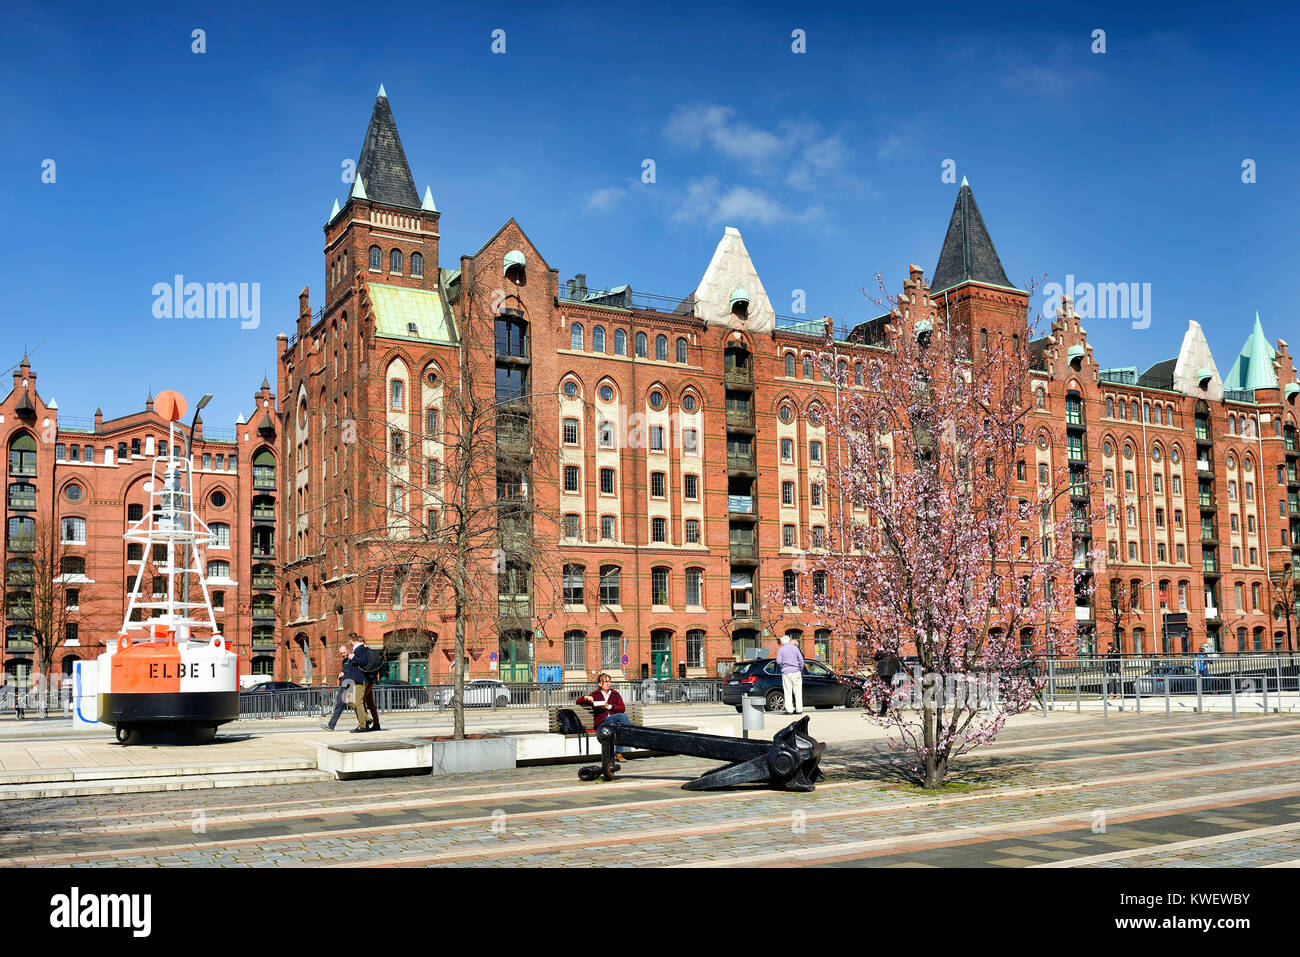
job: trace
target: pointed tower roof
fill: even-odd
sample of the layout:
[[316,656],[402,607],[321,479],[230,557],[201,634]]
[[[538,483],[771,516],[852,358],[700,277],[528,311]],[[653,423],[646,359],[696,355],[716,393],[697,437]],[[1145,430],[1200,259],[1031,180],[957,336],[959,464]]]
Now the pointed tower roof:
[[775,325],[775,313],[738,229],[734,227],[726,227],[709,265],[692,297],[695,316],[713,324],[726,324],[733,320],[732,308],[742,298],[746,303],[744,327],[754,333],[770,333]]
[[968,281],[974,281],[1012,288],[991,240],[968,182],[963,178],[940,254],[930,284],[932,291],[941,291]]
[[437,210],[432,196],[431,189],[427,184],[426,188],[421,206],[422,209],[436,212]]
[[333,203],[333,207],[327,220],[327,225],[336,218],[340,211],[340,207],[336,198]]
[[1173,371],[1173,388],[1185,394],[1204,397],[1212,401],[1221,401],[1223,397],[1223,384],[1202,328],[1198,322],[1190,320]]
[[1263,388],[1277,388],[1278,382],[1273,367],[1276,352],[1265,337],[1258,312],[1256,312],[1253,329],[1224,381],[1224,388],[1235,390],[1251,390]]
[[419,210],[421,203],[407,162],[386,93],[382,86],[376,99],[356,168],[357,181],[364,179],[365,196],[375,202]]

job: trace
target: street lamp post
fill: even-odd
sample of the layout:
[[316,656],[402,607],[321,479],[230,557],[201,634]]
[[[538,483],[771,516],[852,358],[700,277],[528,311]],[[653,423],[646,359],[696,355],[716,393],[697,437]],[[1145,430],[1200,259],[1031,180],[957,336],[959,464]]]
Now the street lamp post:
[[[196,406],[187,437],[185,456],[187,475],[187,486],[190,497],[190,508],[186,516],[186,532],[193,532],[191,517],[195,509],[192,458],[192,443],[197,422],[202,410],[213,398],[213,394],[208,393],[203,395]],[[189,563],[193,537],[188,535],[185,544],[185,575],[183,579],[183,599],[186,609],[185,615],[189,618]]]

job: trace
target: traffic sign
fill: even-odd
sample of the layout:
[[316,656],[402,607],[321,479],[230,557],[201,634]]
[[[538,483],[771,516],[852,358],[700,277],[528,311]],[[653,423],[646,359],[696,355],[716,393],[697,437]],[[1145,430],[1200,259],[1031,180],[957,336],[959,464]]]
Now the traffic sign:
[[623,655],[620,662],[624,665],[627,665],[629,661],[628,655]]
[[489,656],[490,661],[496,661],[498,658],[498,652],[492,652]]

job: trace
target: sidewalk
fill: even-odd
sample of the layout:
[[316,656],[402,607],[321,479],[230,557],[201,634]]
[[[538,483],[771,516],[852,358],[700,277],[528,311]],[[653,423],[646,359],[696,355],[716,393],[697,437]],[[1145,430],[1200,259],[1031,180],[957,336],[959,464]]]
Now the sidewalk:
[[[199,746],[140,745],[122,746],[115,741],[110,727],[73,731],[67,719],[39,721],[5,721],[0,729],[0,785],[87,776],[83,772],[116,771],[121,778],[200,771],[216,773],[215,768],[276,771],[315,767],[317,744],[323,741],[348,742],[452,733],[451,715],[414,714],[383,717],[384,730],[363,736],[347,733],[344,721],[333,734],[319,728],[319,719],[247,719],[222,726],[214,742]],[[740,736],[741,722],[734,709],[718,705],[664,705],[645,708],[648,725],[678,725],[707,733]],[[859,710],[811,711],[809,729],[818,740],[829,743],[882,740],[887,736]],[[467,714],[466,727],[468,732],[511,734],[546,731],[546,713],[531,711]],[[1097,714],[1032,713],[1012,717],[1007,727],[1037,727],[1099,721]],[[794,718],[779,714],[768,714],[764,730],[751,732],[751,737],[768,740]]]

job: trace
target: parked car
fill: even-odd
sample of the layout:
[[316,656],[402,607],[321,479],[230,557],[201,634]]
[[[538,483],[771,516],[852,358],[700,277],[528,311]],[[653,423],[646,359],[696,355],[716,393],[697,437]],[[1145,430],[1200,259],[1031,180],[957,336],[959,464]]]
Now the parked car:
[[399,681],[380,681],[375,686],[374,690],[376,707],[382,711],[420,708],[429,704],[433,698],[428,686]]
[[[723,702],[741,710],[741,694],[752,692],[755,686],[761,691],[766,711],[784,711],[784,695],[779,667],[775,659],[759,659],[738,664],[728,677],[722,689]],[[807,706],[823,709],[849,705],[851,688],[840,681],[839,677],[821,661],[806,658],[803,673],[803,703]]]
[[[1133,683],[1136,694],[1146,696],[1166,694],[1166,684],[1170,694],[1195,694],[1197,690],[1197,672],[1193,666],[1185,664],[1155,665],[1144,675],[1137,678]],[[1217,694],[1229,691],[1229,679],[1221,676],[1212,676],[1207,674],[1201,677],[1201,689],[1203,693]]]
[[[466,707],[487,707],[506,708],[511,702],[511,690],[501,681],[494,679],[473,679],[464,684],[464,702]],[[454,692],[454,688],[443,688],[438,691],[438,700],[442,708],[451,708]]]
[[705,702],[712,700],[712,689],[710,683],[686,679],[673,679],[663,680],[645,679],[635,687],[634,699],[646,704]]
[[267,681],[239,691],[240,695],[254,695],[286,691],[303,690],[304,686],[288,681]]

